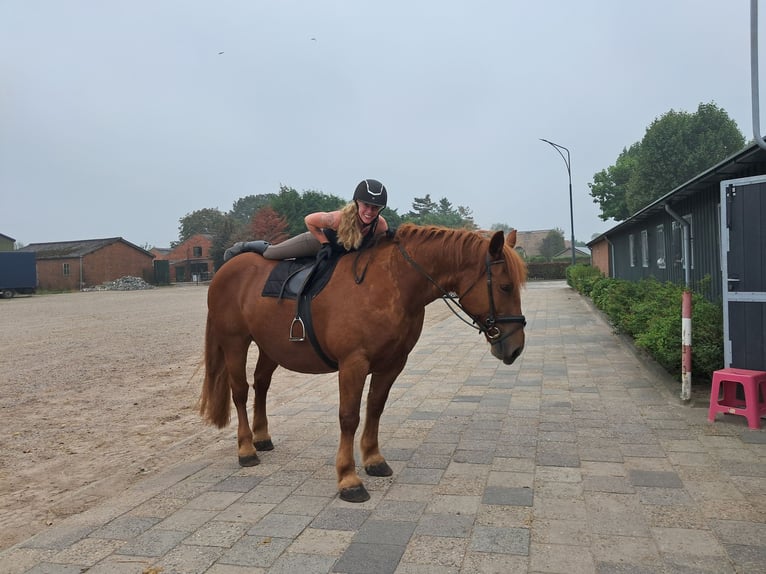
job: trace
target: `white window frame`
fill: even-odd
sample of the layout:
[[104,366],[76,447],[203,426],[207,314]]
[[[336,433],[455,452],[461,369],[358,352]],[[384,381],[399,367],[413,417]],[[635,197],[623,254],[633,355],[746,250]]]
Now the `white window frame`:
[[657,243],[656,247],[657,267],[661,269],[666,269],[666,250],[664,234],[664,224],[656,225],[656,239]]
[[642,267],[647,268],[649,267],[649,259],[648,236],[648,231],[645,229],[641,231],[641,247]]

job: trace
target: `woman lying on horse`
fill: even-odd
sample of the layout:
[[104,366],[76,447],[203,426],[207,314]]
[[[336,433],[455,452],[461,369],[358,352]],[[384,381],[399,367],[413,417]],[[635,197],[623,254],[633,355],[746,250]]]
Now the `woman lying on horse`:
[[370,244],[376,236],[385,234],[389,229],[386,220],[379,214],[387,204],[387,190],[382,183],[374,179],[365,179],[358,184],[353,195],[353,200],[340,210],[329,212],[313,212],[303,219],[309,230],[274,246],[263,240],[236,243],[224,253],[224,262],[242,252],[258,252],[266,259],[279,260],[293,258],[315,256],[321,251],[336,253],[344,253],[360,249]]

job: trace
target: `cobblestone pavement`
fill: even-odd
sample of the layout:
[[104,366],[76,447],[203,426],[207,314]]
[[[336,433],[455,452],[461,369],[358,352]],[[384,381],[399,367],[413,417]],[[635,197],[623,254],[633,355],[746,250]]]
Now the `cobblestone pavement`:
[[260,466],[244,469],[237,466],[234,427],[226,447],[147,479],[103,504],[0,553],[0,571],[6,573],[300,573],[418,574],[497,573],[753,573],[766,571],[766,430],[748,430],[743,417],[719,415],[714,425],[707,422],[707,396],[702,388],[696,405],[682,405],[677,398],[679,386],[627,345],[586,301],[562,282],[529,283],[523,301],[528,321],[526,350],[517,364],[506,366],[490,356],[485,342],[452,315],[425,330],[404,372],[394,385],[381,426],[381,445],[395,475],[388,478],[363,477],[372,499],[362,504],[346,503],[336,498],[334,460],[338,437],[336,376],[308,376],[271,408],[271,427],[276,449],[262,454]]

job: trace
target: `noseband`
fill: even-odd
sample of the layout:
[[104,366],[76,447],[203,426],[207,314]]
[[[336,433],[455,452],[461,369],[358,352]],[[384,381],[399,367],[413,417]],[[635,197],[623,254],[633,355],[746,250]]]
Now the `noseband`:
[[[448,292],[435,281],[404,249],[401,244],[396,244],[407,262],[433,284],[442,294],[442,298],[454,314],[464,322],[484,335],[492,345],[500,343],[512,333],[506,333],[504,336],[497,325],[504,323],[520,323],[522,327],[526,325],[525,315],[496,316],[495,304],[492,287],[492,265],[505,263],[503,260],[493,260],[487,255],[485,264],[488,295],[490,308],[486,319],[481,321],[460,303],[460,299],[469,293],[478,282],[478,278],[461,296]],[[471,319],[472,323],[468,322],[450,306],[450,301]]]

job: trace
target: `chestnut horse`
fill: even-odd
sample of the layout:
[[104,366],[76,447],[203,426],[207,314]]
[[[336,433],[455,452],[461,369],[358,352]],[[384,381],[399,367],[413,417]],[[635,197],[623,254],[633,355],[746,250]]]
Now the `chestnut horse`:
[[[426,304],[444,296],[467,314],[488,342],[493,356],[511,365],[523,350],[525,318],[522,314],[520,290],[526,278],[526,267],[514,249],[517,234],[498,231],[489,239],[471,231],[405,224],[391,237],[382,238],[372,247],[341,257],[327,286],[312,300],[312,315],[317,339],[324,354],[338,365],[340,439],[336,459],[338,488],[341,499],[360,503],[370,498],[357,472],[354,457],[354,438],[360,419],[360,408],[367,374],[371,376],[367,399],[365,424],[359,443],[365,473],[372,476],[389,476],[393,473],[379,449],[378,436],[379,423],[392,384],[403,368],[422,331]],[[278,366],[301,373],[326,373],[336,371],[323,360],[308,341],[290,341],[291,324],[295,316],[295,301],[261,296],[266,279],[276,263],[253,253],[243,253],[226,262],[216,274],[209,287],[205,348],[205,377],[200,400],[200,414],[220,429],[229,423],[232,397],[237,415],[238,458],[241,466],[258,465],[257,450],[273,450],[267,419],[266,400],[273,373]],[[249,426],[247,407],[248,386],[246,360],[251,341],[259,347],[253,385],[255,393],[252,431]]]

